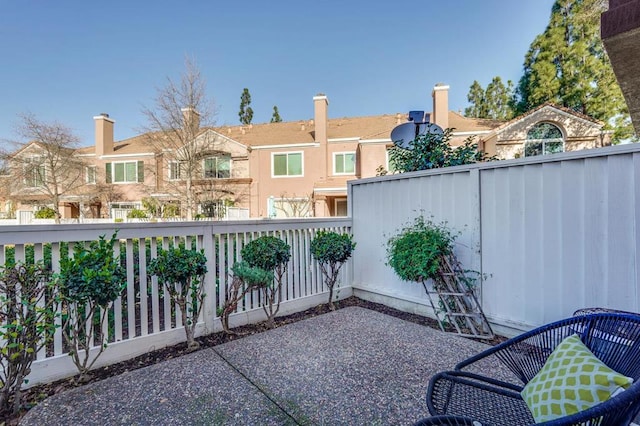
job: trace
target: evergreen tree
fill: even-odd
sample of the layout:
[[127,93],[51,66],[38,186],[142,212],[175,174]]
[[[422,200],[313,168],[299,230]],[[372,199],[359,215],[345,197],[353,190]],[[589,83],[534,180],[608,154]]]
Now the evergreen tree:
[[251,102],[251,96],[248,88],[244,88],[241,97],[239,116],[240,122],[245,125],[250,124],[253,118],[253,111],[250,106]]
[[487,86],[486,90],[476,81],[474,81],[468,93],[467,98],[471,105],[464,110],[467,117],[482,118],[501,120],[506,120],[513,117],[512,99],[513,83],[508,81],[506,87],[500,77],[496,76]]
[[274,106],[273,108],[273,112],[272,117],[270,121],[271,123],[275,123],[282,122],[282,119],[279,113],[277,106]]
[[605,122],[608,127],[615,126],[614,140],[618,140],[632,135],[627,108],[600,38],[600,16],[606,5],[605,0],[557,0],[553,5],[549,24],[543,33],[536,37],[525,57],[524,73],[519,82],[515,100],[517,112],[523,113],[545,102],[552,102],[590,116]]
[[467,98],[471,105],[465,109],[465,116],[469,117],[478,118],[482,117],[485,113],[484,108],[484,99],[485,91],[476,79],[474,81],[470,88]]

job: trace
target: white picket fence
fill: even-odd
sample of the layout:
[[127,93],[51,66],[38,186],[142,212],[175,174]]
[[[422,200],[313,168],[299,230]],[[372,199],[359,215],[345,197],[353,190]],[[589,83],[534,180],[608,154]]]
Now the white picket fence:
[[[309,244],[319,230],[330,230],[342,233],[350,233],[351,221],[346,218],[322,219],[208,222],[147,223],[142,226],[133,223],[76,225],[0,226],[0,264],[4,264],[14,251],[16,260],[23,261],[32,257],[36,260],[50,259],[53,271],[59,273],[59,259],[65,255],[65,245],[70,248],[76,243],[86,243],[105,235],[108,239],[117,229],[119,242],[116,248],[126,268],[127,276],[126,289],[109,310],[108,347],[94,367],[103,366],[138,356],[152,350],[181,342],[186,340],[180,317],[169,299],[162,297],[162,284],[146,273],[149,260],[155,257],[159,248],[182,243],[204,250],[208,271],[205,280],[205,305],[197,326],[196,336],[222,330],[218,314],[223,305],[225,292],[231,281],[231,265],[240,258],[240,251],[245,243],[262,235],[271,235],[281,238],[291,246],[291,257],[281,297],[280,316],[299,311],[327,302],[328,293],[317,262],[311,258]],[[65,350],[61,329],[58,327],[51,346],[39,352],[29,377],[29,386],[70,376],[78,372]],[[258,292],[248,294],[230,319],[232,327],[265,319]],[[349,261],[342,269],[340,299],[351,295],[352,268]]]

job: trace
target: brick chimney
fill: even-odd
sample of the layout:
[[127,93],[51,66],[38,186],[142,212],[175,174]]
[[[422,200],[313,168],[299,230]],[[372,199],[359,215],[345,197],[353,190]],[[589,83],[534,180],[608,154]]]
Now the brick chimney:
[[327,96],[320,93],[313,97],[314,105],[314,113],[315,135],[315,141],[319,143],[327,143],[327,133],[328,111],[328,106],[329,102]]
[[98,116],[93,117],[95,124],[95,152],[97,156],[100,156],[113,153],[114,149],[114,120],[109,118],[109,114],[102,113]]
[[183,123],[185,130],[189,131],[188,136],[193,137],[197,135],[200,128],[200,115],[193,106],[188,107],[181,109],[183,116]]
[[448,105],[448,94],[449,86],[442,83],[437,83],[434,87],[432,92],[433,104],[433,112],[431,116],[431,123],[437,124],[439,126],[443,129],[447,129],[449,127],[448,112],[449,114]]

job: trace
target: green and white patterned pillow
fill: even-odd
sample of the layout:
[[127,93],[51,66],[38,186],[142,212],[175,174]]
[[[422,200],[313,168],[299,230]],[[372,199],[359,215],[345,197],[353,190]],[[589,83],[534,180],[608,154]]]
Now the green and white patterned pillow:
[[577,334],[573,334],[562,341],[551,354],[543,367],[536,375],[523,389],[521,394],[537,423],[552,420],[570,415],[585,410],[609,399],[614,393],[619,392],[627,388],[633,383],[633,379],[620,374],[609,368],[596,357],[582,342]]

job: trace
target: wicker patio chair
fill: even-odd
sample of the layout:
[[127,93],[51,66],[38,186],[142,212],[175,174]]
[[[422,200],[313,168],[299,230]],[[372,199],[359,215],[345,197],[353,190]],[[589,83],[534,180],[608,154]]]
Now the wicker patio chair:
[[[640,315],[613,313],[598,313],[577,316],[546,325],[506,341],[456,365],[455,370],[439,373],[431,379],[427,393],[427,405],[432,416],[460,416],[475,420],[484,426],[491,425],[507,425],[512,426],[536,424],[520,393],[523,388],[544,365],[549,355],[563,339],[573,334],[578,334],[582,342],[603,362],[612,369],[635,380],[627,390],[591,408],[563,418],[544,423],[548,425],[610,425],[615,426],[628,425],[640,411]],[[478,362],[494,356],[513,372],[521,384],[508,383],[490,376],[490,371],[480,369]],[[438,417],[434,417],[431,424],[437,424]]]

